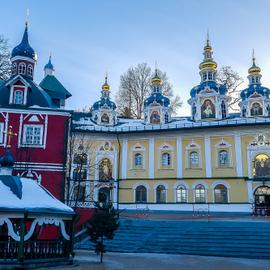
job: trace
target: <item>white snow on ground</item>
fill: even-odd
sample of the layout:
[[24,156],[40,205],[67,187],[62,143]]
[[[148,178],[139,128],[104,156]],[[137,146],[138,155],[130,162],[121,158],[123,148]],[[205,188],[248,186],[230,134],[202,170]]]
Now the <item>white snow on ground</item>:
[[11,191],[9,187],[2,183],[0,179],[0,208],[9,208],[24,209],[35,208],[52,209],[56,211],[64,211],[70,213],[74,212],[72,209],[57,199],[44,188],[35,181],[31,179],[24,178],[20,178],[22,185],[22,198],[20,199]]

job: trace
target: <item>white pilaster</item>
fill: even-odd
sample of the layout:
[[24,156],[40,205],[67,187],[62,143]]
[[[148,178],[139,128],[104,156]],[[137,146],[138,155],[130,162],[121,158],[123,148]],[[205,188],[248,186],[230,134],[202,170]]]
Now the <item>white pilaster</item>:
[[181,136],[178,136],[177,139],[177,168],[176,166],[177,170],[177,178],[182,178],[183,176],[182,165],[183,167],[182,154],[182,140]]
[[155,163],[154,165],[155,155],[155,142],[154,138],[150,138],[149,141],[149,178],[154,178],[154,167]]
[[123,139],[122,148],[122,177],[120,178],[125,179],[127,178],[127,159],[128,153],[127,149],[128,143],[127,139]]
[[212,177],[212,170],[211,149],[211,143],[210,138],[209,136],[205,136],[204,138],[205,146],[205,161],[206,173],[206,177]]
[[243,176],[242,159],[242,151],[241,142],[241,138],[240,134],[235,134],[235,152],[236,162],[235,160],[236,164],[236,172],[238,177],[242,177]]
[[248,202],[250,203],[254,202],[253,192],[252,181],[250,180],[248,181],[247,182],[248,196]]

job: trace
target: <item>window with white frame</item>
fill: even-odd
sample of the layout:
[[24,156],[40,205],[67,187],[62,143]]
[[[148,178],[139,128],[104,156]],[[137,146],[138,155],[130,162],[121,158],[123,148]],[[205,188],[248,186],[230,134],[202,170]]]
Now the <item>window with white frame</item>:
[[136,153],[134,157],[134,164],[135,168],[141,168],[143,165],[143,157],[141,153]]
[[0,123],[0,144],[4,143],[3,142],[3,141],[4,133],[3,135],[4,129],[4,123]]
[[169,153],[163,153],[162,156],[162,165],[163,167],[167,167],[171,165],[171,157]]
[[25,74],[26,72],[26,67],[25,63],[19,63],[18,69],[18,73],[21,74]]
[[187,201],[187,190],[185,186],[181,185],[179,185],[178,187],[177,185],[176,192],[176,202],[179,203],[186,203]]
[[198,152],[194,151],[193,151],[189,153],[189,162],[190,168],[198,168],[199,166],[199,156]]
[[196,186],[195,189],[195,203],[206,203],[206,191],[204,186],[200,184]]
[[32,76],[33,74],[33,67],[30,63],[27,67],[27,74],[28,76]]
[[164,185],[159,185],[156,189],[156,202],[159,203],[166,203],[166,189]]
[[12,65],[12,75],[16,74],[17,70],[17,65],[18,64],[14,63]]
[[24,125],[23,143],[29,145],[40,145],[42,144],[43,126],[39,125]]
[[22,90],[15,90],[14,92],[13,99],[13,103],[15,104],[19,104],[17,105],[22,104],[23,104],[23,102],[24,94]]
[[229,154],[227,150],[220,150],[218,155],[218,159],[219,167],[228,167],[229,165]]

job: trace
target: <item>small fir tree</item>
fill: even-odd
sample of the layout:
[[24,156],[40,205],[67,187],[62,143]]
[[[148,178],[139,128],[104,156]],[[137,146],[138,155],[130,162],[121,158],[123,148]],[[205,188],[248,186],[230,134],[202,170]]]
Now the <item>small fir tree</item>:
[[103,255],[106,251],[104,241],[106,239],[113,239],[115,232],[119,226],[119,220],[117,211],[114,208],[111,202],[105,202],[106,198],[99,198],[100,201],[94,203],[95,208],[93,216],[90,221],[88,227],[88,231],[90,238],[90,240],[94,243],[96,255],[100,255],[100,263],[104,262],[103,261]]

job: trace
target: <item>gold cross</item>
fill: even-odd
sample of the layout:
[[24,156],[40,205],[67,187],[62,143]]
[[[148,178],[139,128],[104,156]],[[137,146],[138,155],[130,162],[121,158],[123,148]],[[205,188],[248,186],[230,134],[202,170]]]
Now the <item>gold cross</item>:
[[6,133],[5,131],[2,133],[7,134],[7,143],[6,147],[9,148],[11,148],[11,142],[12,136],[17,136],[17,133],[13,133],[12,130],[13,127],[11,125],[8,127],[8,131]]

